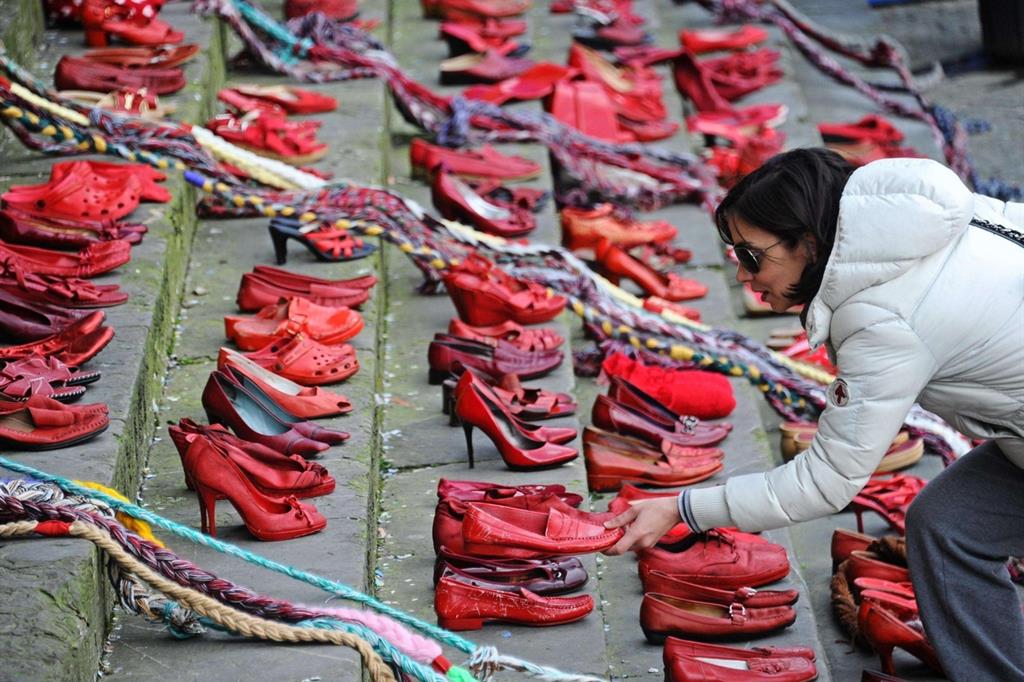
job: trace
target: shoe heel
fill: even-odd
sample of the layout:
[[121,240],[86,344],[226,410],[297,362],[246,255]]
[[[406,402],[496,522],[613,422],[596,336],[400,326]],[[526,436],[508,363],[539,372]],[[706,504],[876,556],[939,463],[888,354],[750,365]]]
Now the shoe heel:
[[274,249],[276,264],[279,265],[284,265],[287,261],[287,235],[284,234],[275,230],[271,226],[270,231]]
[[221,424],[227,427],[227,424],[218,416],[209,410],[204,408],[204,411],[207,417],[207,420],[211,425],[216,424]]
[[475,467],[472,435],[473,425],[463,421],[462,425],[466,441],[467,451],[469,466],[471,469]]
[[445,381],[442,384],[442,413],[446,415],[452,415],[452,399],[453,389],[449,382]]
[[84,33],[86,45],[89,47],[104,47],[108,46],[108,36],[107,32],[101,29],[86,29]]
[[[455,427],[460,426],[462,423],[455,411],[454,408],[451,408],[449,416],[449,427]],[[452,403],[454,406],[454,399]]]
[[186,488],[191,491],[194,491],[195,489],[194,483],[191,476],[186,472],[184,475],[184,480]]
[[442,385],[447,378],[449,378],[450,374],[447,370],[442,370],[430,369],[428,373],[428,383],[431,385]]
[[644,629],[643,631],[646,638],[650,643],[657,645],[663,645],[667,637],[665,634],[658,633]]
[[484,623],[483,619],[461,618],[443,618],[439,617],[438,624],[441,627],[451,631],[461,631],[482,629]]
[[196,489],[200,511],[201,528],[202,532],[212,537],[216,537],[216,495],[211,489],[200,487]]
[[863,514],[864,510],[861,508],[855,508],[854,511],[855,516],[857,525],[857,529],[859,533],[864,533],[863,518]]
[[893,654],[894,646],[876,643],[872,641],[871,644],[876,650],[879,656],[882,669],[884,673],[891,675],[895,675],[896,671],[893,659]]

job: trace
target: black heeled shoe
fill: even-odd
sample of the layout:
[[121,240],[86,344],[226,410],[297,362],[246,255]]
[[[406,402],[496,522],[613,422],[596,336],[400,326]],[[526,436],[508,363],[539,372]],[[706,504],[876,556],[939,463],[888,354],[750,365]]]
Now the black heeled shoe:
[[360,259],[370,255],[378,248],[374,245],[368,244],[343,229],[315,222],[302,224],[297,220],[276,218],[269,224],[269,230],[273,243],[277,265],[284,265],[287,261],[287,240],[293,239],[303,244],[320,262],[340,262]]

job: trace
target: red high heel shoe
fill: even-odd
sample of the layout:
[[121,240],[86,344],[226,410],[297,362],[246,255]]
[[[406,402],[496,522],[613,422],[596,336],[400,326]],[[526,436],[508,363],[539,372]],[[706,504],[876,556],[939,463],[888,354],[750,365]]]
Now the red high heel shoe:
[[259,540],[270,541],[285,540],[312,534],[325,528],[326,520],[313,506],[302,503],[295,496],[271,497],[263,494],[250,480],[239,466],[223,451],[202,446],[198,440],[187,450],[183,463],[186,474],[193,482],[198,496],[202,532],[216,537],[216,503],[218,499],[227,499],[238,512],[250,533]]
[[86,44],[91,47],[107,47],[109,36],[113,35],[128,43],[136,45],[163,45],[183,42],[184,36],[181,32],[176,31],[168,24],[156,18],[155,13],[134,12],[129,6],[116,4],[107,0],[85,0],[81,13],[81,19],[85,29]]
[[622,276],[632,279],[647,295],[653,295],[671,302],[689,300],[703,297],[708,291],[707,287],[696,281],[682,278],[674,273],[661,274],[637,260],[608,240],[603,238],[595,245],[595,254],[600,271],[614,284],[618,284]]
[[517,428],[510,413],[500,404],[490,399],[475,386],[471,385],[457,398],[454,412],[461,422],[466,438],[468,459],[470,468],[474,467],[474,455],[472,437],[472,428],[477,427],[484,431],[493,442],[506,465],[513,470],[530,470],[554,467],[574,459],[578,456],[575,449],[531,438]]
[[[883,671],[888,674],[895,674],[896,670],[893,661],[893,650],[898,647],[917,658],[935,671],[942,674],[942,668],[934,649],[921,630],[917,614],[890,603],[884,606],[873,600],[866,600],[861,603],[858,615],[859,632],[871,645],[879,655]],[[916,629],[911,623],[918,623]]]
[[448,173],[443,166],[434,174],[431,187],[433,204],[446,219],[461,221],[486,233],[508,238],[515,238],[523,236],[533,231],[536,225],[533,215],[528,211],[513,206],[509,207],[498,206],[478,194],[464,181]]
[[[490,401],[502,407],[510,420],[510,424],[522,434],[537,441],[545,441],[560,445],[570,442],[576,438],[578,434],[576,428],[566,427],[548,427],[529,423],[516,416],[503,397],[489,384],[467,368],[463,373],[452,394],[456,403],[460,394],[472,386]],[[452,410],[451,417],[451,425],[455,426],[459,425],[457,414]]]
[[[487,383],[492,393],[519,419],[525,421],[540,421],[574,414],[578,406],[573,397],[566,393],[549,391],[545,389],[524,387],[516,374],[505,374],[496,383],[492,383],[485,377],[476,377]],[[452,411],[454,403],[454,394],[458,381],[454,378],[449,378],[442,383],[442,414],[451,415],[451,426],[457,426],[458,422]],[[466,369],[459,363],[455,363],[459,366],[453,367],[453,376],[460,375]]]
[[238,383],[253,382],[276,403],[295,416],[308,419],[346,414],[353,410],[352,403],[343,395],[318,387],[307,387],[291,381],[260,366],[242,354],[227,348],[221,347],[218,357],[218,369],[232,377]]

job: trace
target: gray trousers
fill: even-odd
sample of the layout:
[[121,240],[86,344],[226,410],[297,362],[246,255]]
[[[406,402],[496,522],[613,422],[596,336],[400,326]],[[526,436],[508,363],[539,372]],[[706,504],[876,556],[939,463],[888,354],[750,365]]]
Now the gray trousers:
[[931,481],[917,496],[909,508],[906,524],[907,554],[912,580],[924,627],[949,678],[955,682],[1024,682],[1024,616],[1020,597],[1010,578],[1006,563],[1010,556],[1024,556],[1024,470],[1010,462],[991,440],[969,452]]

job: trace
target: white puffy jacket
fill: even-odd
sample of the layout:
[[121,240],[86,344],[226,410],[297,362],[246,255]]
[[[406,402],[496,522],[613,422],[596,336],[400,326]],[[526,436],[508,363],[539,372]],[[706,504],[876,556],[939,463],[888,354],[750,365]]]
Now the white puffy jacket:
[[933,160],[889,159],[871,163],[852,173],[840,202],[836,240],[818,293],[810,305],[806,326],[811,345],[830,344],[847,389],[847,400],[837,400],[832,389],[812,446],[789,463],[767,472],[731,477],[723,486],[691,490],[690,510],[700,528],[734,525],[748,531],[770,529],[831,514],[844,508],[872,474],[915,400],[970,437],[996,439],[1006,456],[1024,468],[1024,247],[968,223],[976,217],[1020,231],[1024,225],[1024,204],[1006,203],[972,193],[953,172]]

